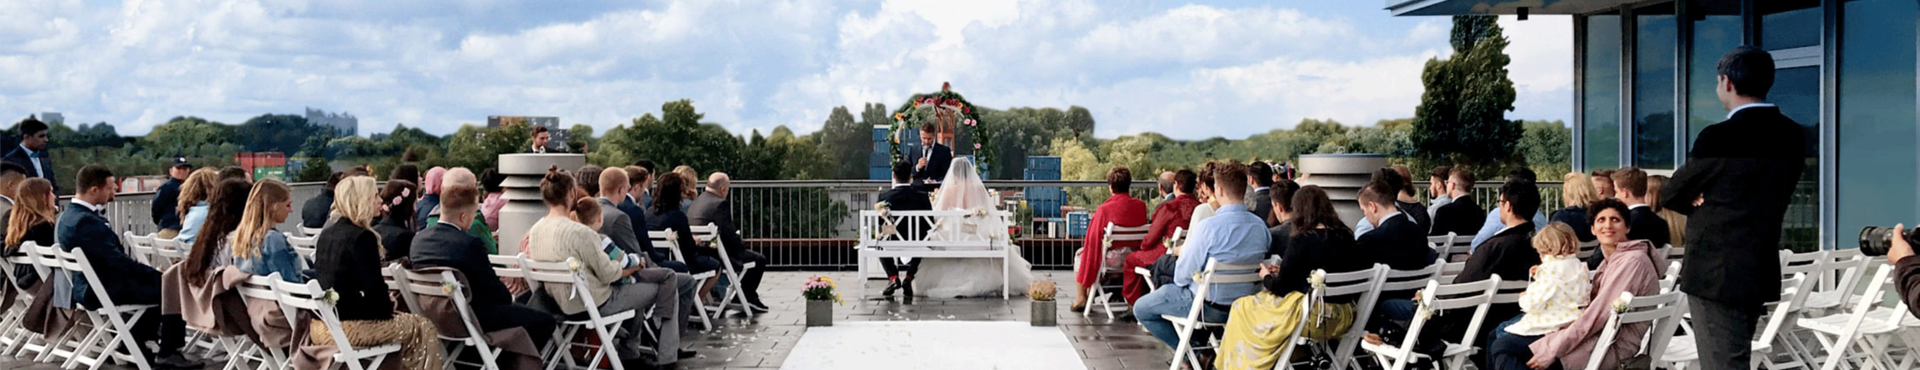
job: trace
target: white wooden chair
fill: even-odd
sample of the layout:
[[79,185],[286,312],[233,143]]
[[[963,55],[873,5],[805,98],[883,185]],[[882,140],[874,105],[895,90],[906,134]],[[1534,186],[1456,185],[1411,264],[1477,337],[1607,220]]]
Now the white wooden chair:
[[[1083,310],[1083,317],[1090,316],[1095,304],[1100,305],[1110,319],[1116,318],[1113,299],[1122,298],[1118,291],[1120,287],[1116,286],[1109,286],[1105,281],[1109,270],[1108,266],[1121,266],[1121,261],[1103,261],[1097,266],[1081,268],[1096,268],[1094,283],[1088,289],[1088,300]],[[1140,242],[1144,240],[1150,225],[1128,226],[1123,226],[1108,222],[1103,235],[1103,245],[1111,245],[1118,242]],[[1123,298],[1119,305],[1122,312],[1129,309]],[[1104,256],[1106,251],[1098,251],[1099,255]],[[1086,261],[1080,261],[1083,266]],[[1085,253],[1076,253],[1081,255]]]
[[[1852,368],[1903,369],[1913,367],[1911,355],[1901,364],[1894,364],[1890,351],[1892,343],[1901,333],[1901,322],[1906,314],[1905,300],[1885,295],[1897,293],[1889,289],[1890,280],[1889,276],[1894,269],[1892,265],[1880,265],[1869,281],[1865,291],[1847,312],[1818,317],[1801,318],[1796,321],[1797,326],[1810,330],[1823,348],[1825,357],[1821,370],[1837,369],[1841,362],[1857,362]],[[1876,308],[1888,301],[1895,302],[1890,310],[1877,310],[1883,314],[1875,315]]]
[[[551,341],[558,344],[552,357],[559,357],[561,361],[549,361],[547,370],[552,370],[563,362],[567,369],[574,369],[581,365],[574,362],[571,350],[575,346],[592,348],[585,365],[590,367],[610,359],[614,370],[625,370],[617,353],[616,336],[623,321],[634,319],[639,313],[633,310],[603,314],[593,302],[597,301],[588,288],[586,279],[581,272],[572,270],[569,266],[576,264],[577,260],[570,258],[563,262],[544,262],[522,259],[529,284],[548,283],[568,284],[572,291],[565,295],[561,292],[548,292],[555,300],[576,299],[586,303],[586,317],[568,317],[559,322]],[[591,330],[599,341],[598,345],[575,343],[571,339],[582,330]]]
[[[413,296],[407,300],[413,303],[417,312],[424,313],[419,305],[424,297],[436,297],[451,301],[457,309],[463,328],[443,328],[438,331],[438,338],[447,345],[445,369],[454,369],[456,364],[468,367],[477,367],[484,370],[500,370],[499,359],[505,349],[496,347],[487,341],[486,333],[479,324],[478,318],[472,309],[468,287],[461,283],[454,271],[441,271],[424,273],[396,267],[399,280],[405,288],[401,291],[403,296]],[[469,349],[474,349],[480,363],[469,363],[457,361]]]
[[303,313],[309,314],[326,326],[338,351],[333,356],[334,368],[345,367],[352,370],[378,369],[387,358],[400,350],[400,344],[390,344],[361,348],[351,344],[338,316],[335,306],[325,299],[328,290],[322,289],[317,281],[310,281],[303,283],[291,283],[281,280],[276,277],[272,282],[282,310],[293,321]]
[[127,250],[127,254],[136,261],[163,270],[171,264],[158,264],[154,258],[154,242],[155,238],[152,234],[142,235],[138,235],[129,230],[122,233],[122,239]]
[[[1349,366],[1358,366],[1357,358],[1353,356],[1358,347],[1358,341],[1365,333],[1365,327],[1382,291],[1379,287],[1384,281],[1390,270],[1385,264],[1376,264],[1373,268],[1339,273],[1327,273],[1323,271],[1325,289],[1319,293],[1324,297],[1355,296],[1355,315],[1354,322],[1350,329],[1341,336],[1337,344],[1330,345],[1323,342],[1314,343],[1319,352],[1331,354],[1333,370],[1345,369]],[[1289,336],[1296,339],[1283,349],[1277,358],[1281,359],[1276,367],[1281,368],[1292,368],[1296,365],[1290,362],[1293,351],[1303,339],[1300,335],[1311,316],[1310,305],[1302,305],[1302,314],[1294,332]]]
[[[1785,368],[1800,368],[1805,366],[1799,355],[1792,350],[1784,351],[1791,355],[1799,363],[1793,364],[1776,364],[1771,362],[1769,358],[1778,334],[1792,312],[1791,309],[1798,298],[1804,297],[1800,292],[1805,291],[1808,278],[1805,273],[1797,273],[1781,281],[1782,290],[1780,299],[1767,304],[1766,313],[1761,319],[1760,336],[1750,342],[1753,363],[1756,367],[1774,370]],[[1676,370],[1698,365],[1699,356],[1695,339],[1692,334],[1693,330],[1683,325],[1683,331],[1690,334],[1673,336],[1662,357],[1662,362],[1666,368]]]
[[[63,332],[44,337],[40,334],[29,334],[27,342],[21,345],[21,352],[16,355],[32,352],[34,361],[39,362],[48,362],[57,357],[63,362],[73,357],[81,336],[91,332],[90,323],[81,320],[77,321]],[[50,283],[56,279],[70,278],[72,276],[57,253],[58,246],[39,246],[30,241],[25,241],[19,249],[25,255],[24,259],[31,264],[41,277],[43,283]],[[51,297],[37,297],[41,299],[51,299]]]
[[[8,356],[26,352],[30,350],[36,354],[43,352],[46,346],[40,335],[24,328],[24,319],[29,305],[40,297],[35,297],[30,290],[13,286],[6,288],[16,290],[16,300],[5,314],[4,321],[0,321],[0,356]],[[27,240],[20,249],[24,254],[17,256],[7,256],[0,260],[0,272],[5,274],[5,284],[15,284],[16,271],[33,269],[45,282],[48,275],[45,267],[39,265],[32,251],[34,244]]]
[[143,370],[151,369],[152,365],[148,363],[144,348],[134,340],[132,333],[133,325],[152,310],[157,309],[158,304],[116,304],[108,293],[105,284],[91,265],[83,251],[54,249],[59,262],[66,271],[79,273],[89,285],[89,293],[100,305],[98,309],[83,310],[94,324],[92,330],[74,351],[72,357],[68,358],[63,367],[72,368],[76,365],[86,365],[88,369],[97,369],[111,361],[123,361]]
[[1438,281],[1449,282],[1453,281],[1457,276],[1464,272],[1466,262],[1447,262],[1442,268],[1437,278]]
[[153,239],[153,253],[150,258],[155,262],[164,266],[168,266],[186,260],[192,247],[175,239]]
[[[255,344],[258,338],[250,340],[242,339],[234,343],[237,350],[231,348],[229,353],[233,353],[225,370],[245,369],[245,361],[254,361],[257,365],[249,368],[256,370],[284,370],[291,369],[290,348],[266,347]],[[250,302],[273,302],[273,307],[278,307],[279,294],[274,291],[275,282],[282,282],[282,278],[277,272],[267,276],[253,276],[234,289],[244,300]],[[297,318],[283,316],[288,322],[289,328],[296,327]]]
[[[1643,339],[1644,345],[1637,354],[1647,354],[1653,364],[1662,363],[1664,355],[1679,322],[1686,311],[1686,305],[1681,292],[1671,292],[1642,297],[1635,297],[1624,291],[1621,296],[1627,300],[1625,312],[1612,312],[1592,353],[1601,354],[1608,353],[1623,325],[1636,324],[1650,325]],[[1605,356],[1591,356],[1588,363],[1584,368],[1588,370],[1601,370],[1600,364]],[[1592,304],[1613,304],[1609,302],[1595,302]]]
[[1429,245],[1434,245],[1439,258],[1451,262],[1464,262],[1471,253],[1471,248],[1472,235],[1463,236],[1450,232],[1445,235],[1428,236]]
[[301,269],[307,269],[312,267],[317,251],[317,235],[309,235],[311,236],[300,237],[288,236],[287,239],[289,244],[301,258]]
[[1196,330],[1224,327],[1225,322],[1205,322],[1203,312],[1213,284],[1256,283],[1260,281],[1257,264],[1243,265],[1223,264],[1213,258],[1209,258],[1205,268],[1194,281],[1193,286],[1195,290],[1192,304],[1185,316],[1161,315],[1171,323],[1179,337],[1170,366],[1169,370],[1178,370],[1183,358],[1187,359],[1194,369],[1203,368],[1195,355],[1196,350],[1214,347],[1212,337],[1207,345],[1196,348],[1193,344],[1193,336]]
[[1376,344],[1365,342],[1360,343],[1361,348],[1375,355],[1377,361],[1389,370],[1403,370],[1414,360],[1429,357],[1424,354],[1415,353],[1411,344],[1420,337],[1423,329],[1432,316],[1451,310],[1473,308],[1473,315],[1463,337],[1459,340],[1446,343],[1442,355],[1450,364],[1447,369],[1461,369],[1469,356],[1475,353],[1474,341],[1489,309],[1493,298],[1498,290],[1500,279],[1496,276],[1485,280],[1468,283],[1443,285],[1436,281],[1429,281],[1420,298],[1425,307],[1418,309],[1427,311],[1431,314],[1417,311],[1401,344]]
[[[310,228],[302,226],[297,226],[301,237],[315,237],[319,235],[323,228]],[[290,237],[293,235],[289,235]]]
[[[1157,290],[1158,286],[1153,279],[1153,275],[1150,269],[1146,267],[1135,267],[1132,272],[1140,276],[1149,289],[1149,293]],[[1177,227],[1162,247],[1169,248],[1178,245],[1179,242],[1183,242],[1185,238],[1185,229],[1182,227]]]
[[[655,249],[665,249],[670,251],[675,260],[691,265],[692,261],[686,257],[683,251],[676,241],[678,236],[671,230],[649,231],[648,236]],[[708,292],[699,292],[692,297],[694,301],[695,313],[699,319],[704,331],[710,331],[714,329],[707,306],[702,297]],[[704,282],[716,276],[716,271],[707,271],[703,272],[690,274],[693,280]]]
[[745,288],[742,279],[743,271],[758,268],[757,263],[753,262],[745,262],[738,270],[734,267],[723,240],[716,225],[710,224],[690,227],[690,231],[694,233],[696,240],[707,240],[709,247],[715,249],[720,258],[721,270],[728,282],[724,293],[718,302],[715,311],[723,311],[724,307],[728,302],[733,301],[739,305],[742,312],[751,320],[755,315],[753,308],[746,298]]

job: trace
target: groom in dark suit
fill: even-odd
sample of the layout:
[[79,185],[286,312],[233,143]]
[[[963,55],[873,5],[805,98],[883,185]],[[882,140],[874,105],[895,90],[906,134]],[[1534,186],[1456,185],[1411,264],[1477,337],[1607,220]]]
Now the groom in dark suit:
[[[893,182],[892,188],[880,195],[880,200],[888,203],[891,211],[924,211],[932,209],[929,194],[911,185],[911,173],[907,163],[895,163],[892,176]],[[903,280],[894,257],[881,258],[882,269],[887,273],[889,284],[882,294],[890,297],[895,291],[904,287],[907,296],[914,295],[911,283],[914,275],[923,259],[915,258],[909,263]],[[924,235],[925,224],[914,222],[905,227],[920,228],[922,232],[910,232],[903,230],[899,232],[911,235]],[[895,216],[895,224],[901,223],[901,218]]]
[[[89,263],[104,285],[101,290],[117,305],[160,304],[160,272],[131,258],[105,216],[105,207],[113,201],[119,189],[117,179],[109,169],[99,163],[80,168],[77,178],[78,191],[58,218],[55,234],[57,244],[67,251],[80,250],[87,258]],[[163,315],[158,312],[148,312],[133,323],[131,334],[151,363],[160,368],[199,368],[199,364],[184,357],[178,351],[184,344],[184,324],[178,315]],[[88,309],[99,309],[103,303],[91,288],[90,283],[76,273],[72,288],[75,302]],[[158,351],[146,352],[144,342],[158,341]]]
[[[937,125],[933,124],[923,125],[922,138],[931,138],[916,167],[916,171],[911,178],[924,183],[931,180],[924,188],[929,191],[940,188],[939,182],[944,180],[953,159],[953,150],[948,146],[943,144],[947,139],[947,135],[940,133]],[[896,164],[896,168],[906,167]]]

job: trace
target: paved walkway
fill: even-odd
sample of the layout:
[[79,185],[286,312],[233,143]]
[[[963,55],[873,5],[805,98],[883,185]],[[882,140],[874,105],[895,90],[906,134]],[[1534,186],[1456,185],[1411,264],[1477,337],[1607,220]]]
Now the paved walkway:
[[[733,316],[716,325],[721,327],[711,332],[691,331],[685,341],[689,347],[700,352],[699,357],[681,361],[681,369],[778,369],[805,331],[805,304],[799,294],[799,288],[808,277],[823,274],[816,272],[772,272],[767,274],[760,290],[771,311],[750,321],[741,316]],[[1070,271],[1049,271],[1038,273],[1057,282],[1062,289],[1058,310],[1059,328],[1066,333],[1088,369],[1163,369],[1168,365],[1169,350],[1129,319],[1111,320],[1096,312],[1093,318],[1083,318],[1077,313],[1066,312],[1071,301],[1072,277]],[[898,297],[891,301],[877,298],[885,282],[873,281],[866,283],[872,293],[869,301],[858,301],[853,271],[823,273],[842,284],[846,305],[835,307],[835,322],[857,321],[939,320],[948,321],[1028,321],[1031,308],[1029,300],[1019,297],[1004,301],[996,298],[952,299],[918,299],[908,304]],[[59,369],[55,365],[12,359],[0,359],[0,369]],[[126,369],[107,365],[105,369]]]

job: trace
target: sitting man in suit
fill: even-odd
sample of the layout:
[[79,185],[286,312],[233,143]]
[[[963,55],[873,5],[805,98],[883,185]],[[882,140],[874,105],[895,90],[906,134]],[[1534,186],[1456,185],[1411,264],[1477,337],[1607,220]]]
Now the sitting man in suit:
[[1272,206],[1271,199],[1272,187],[1275,182],[1273,178],[1273,171],[1268,163],[1256,161],[1249,164],[1249,183],[1254,187],[1247,192],[1245,201],[1250,211],[1260,218],[1270,227],[1276,226],[1277,222],[1272,216]]
[[1370,185],[1360,193],[1359,202],[1366,219],[1371,223],[1380,225],[1373,230],[1357,238],[1356,245],[1363,252],[1376,257],[1376,262],[1386,264],[1396,270],[1414,270],[1428,267],[1435,259],[1434,252],[1416,223],[1394,205],[1394,197],[1380,187]]
[[[56,243],[67,251],[80,250],[87,258],[100,280],[107,295],[118,305],[160,304],[160,272],[131,258],[126,254],[118,233],[114,232],[104,214],[105,207],[114,200],[120,184],[112,171],[103,165],[94,164],[80,168],[77,178],[78,191],[58,218],[55,234]],[[177,351],[184,346],[185,333],[184,324],[179,315],[161,315],[157,312],[149,312],[133,324],[132,335],[145,353],[145,342],[159,341],[158,350],[147,354],[151,363],[162,368],[197,368],[201,365],[187,359]],[[85,278],[75,273],[72,286],[74,301],[89,309],[100,309],[102,304]]]
[[[1613,171],[1610,175],[1616,198],[1629,207],[1627,240],[1649,240],[1657,249],[1673,243],[1667,221],[1652,209],[1648,203],[1648,176],[1643,170],[1636,167],[1627,167]],[[1605,258],[1604,254],[1598,251],[1587,260],[1590,269],[1597,269]]]
[[[887,203],[891,211],[926,211],[932,208],[929,194],[911,185],[911,166],[902,161],[894,163],[892,175],[893,183],[891,188],[880,195],[880,200]],[[895,257],[885,257],[880,260],[883,269],[887,275],[889,283],[883,292],[885,296],[891,297],[895,291],[904,288],[906,296],[913,297],[912,281],[923,259],[915,258],[907,264],[903,277]],[[921,222],[915,222],[898,217],[893,217],[896,228],[910,228],[915,230],[896,230],[900,234],[924,235],[929,226]]]
[[[644,189],[650,182],[651,172],[642,167],[636,166],[628,166],[621,169],[625,172],[628,185],[623,193],[614,193],[608,192],[610,196],[621,196],[617,209],[627,214],[633,226],[636,237],[643,240],[643,247],[646,251],[648,258],[657,262],[673,261],[669,251],[653,248],[647,237],[649,221],[640,200],[634,196],[636,189]],[[674,271],[684,273],[689,271],[680,268]],[[675,267],[664,263],[662,265],[671,268]],[[681,268],[686,267],[681,263]]]
[[[598,171],[597,184],[591,184],[588,190],[594,192],[601,209],[602,222],[599,232],[612,239],[617,247],[628,253],[638,254],[646,259],[649,266],[669,268],[679,273],[686,273],[689,269],[684,262],[655,257],[656,253],[650,238],[641,238],[633,226],[637,222],[641,225],[645,225],[644,214],[637,220],[621,209],[615,199],[624,199],[629,183],[624,168],[612,168]],[[686,301],[691,302],[690,296]]]
[[[757,290],[769,261],[764,255],[747,249],[742,237],[739,233],[739,226],[731,214],[730,193],[730,176],[721,172],[716,172],[710,175],[705,191],[701,192],[688,208],[690,223],[695,226],[713,224],[716,228],[726,253],[737,271],[741,273],[740,286],[751,309],[756,312],[766,312],[767,308],[760,300]],[[746,263],[757,263],[756,267],[740,271]]]
[[326,181],[322,192],[304,202],[301,211],[301,227],[316,229],[323,228],[329,216],[334,200],[334,187],[345,177],[346,173],[337,171],[332,173]]
[[1447,179],[1447,191],[1452,200],[1446,204],[1436,208],[1432,217],[1433,227],[1428,235],[1446,235],[1452,232],[1460,237],[1475,235],[1485,222],[1484,211],[1470,196],[1476,180],[1475,176],[1466,168],[1454,168]]
[[449,222],[445,220],[470,220],[479,209],[478,199],[479,195],[477,177],[466,168],[455,168],[447,171],[442,180],[441,190],[443,198],[440,207],[443,216],[435,224],[426,226],[414,236],[409,256],[413,268],[446,267],[458,270],[464,275],[470,288],[472,309],[483,330],[491,332],[516,327],[523,327],[537,346],[542,346],[552,334],[554,323],[553,317],[540,311],[514,304],[508,289],[497,275],[488,258],[488,249],[483,241],[467,234],[467,228],[474,224],[467,222]]

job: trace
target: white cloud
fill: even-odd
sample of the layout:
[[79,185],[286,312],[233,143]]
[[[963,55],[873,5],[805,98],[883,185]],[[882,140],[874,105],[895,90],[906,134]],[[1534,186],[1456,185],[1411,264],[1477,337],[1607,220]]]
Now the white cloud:
[[[1353,125],[1411,115],[1421,89],[1418,70],[1427,58],[1447,53],[1446,18],[1391,18],[1383,11],[1318,15],[1268,4],[1242,7],[1020,0],[969,1],[895,0],[664,1],[660,3],[584,0],[558,5],[543,2],[481,1],[444,5],[363,0],[128,1],[109,6],[72,0],[0,2],[0,13],[29,21],[0,24],[0,97],[0,116],[59,110],[76,122],[108,121],[127,134],[139,134],[173,116],[190,114],[233,123],[261,113],[298,113],[302,107],[352,112],[363,119],[362,132],[384,131],[401,122],[439,133],[498,114],[546,115],[607,128],[652,111],[668,100],[691,98],[710,120],[741,133],[785,124],[800,132],[816,130],[832,106],[880,102],[890,106],[949,81],[976,103],[992,107],[1081,105],[1093,110],[1103,137],[1154,130],[1182,138],[1237,137],[1292,125],[1302,118],[1333,118]],[[1563,19],[1540,17],[1527,22],[1503,21],[1512,40],[1513,75],[1522,97],[1516,118],[1557,118],[1571,115],[1571,26]]]

